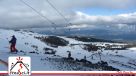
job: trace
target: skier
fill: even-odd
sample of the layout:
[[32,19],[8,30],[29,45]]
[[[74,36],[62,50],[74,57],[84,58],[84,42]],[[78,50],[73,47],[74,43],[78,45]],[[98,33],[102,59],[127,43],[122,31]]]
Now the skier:
[[11,44],[10,47],[10,51],[12,52],[16,52],[17,54],[16,44],[16,40],[17,40],[15,36],[13,35],[11,40],[8,42]]

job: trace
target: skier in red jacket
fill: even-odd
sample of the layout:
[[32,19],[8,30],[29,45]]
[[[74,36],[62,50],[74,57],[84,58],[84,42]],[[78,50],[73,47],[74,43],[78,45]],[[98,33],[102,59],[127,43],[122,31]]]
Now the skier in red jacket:
[[16,42],[17,40],[15,36],[13,35],[11,40],[8,42],[11,43],[10,47],[10,51],[13,52],[17,52],[16,46]]

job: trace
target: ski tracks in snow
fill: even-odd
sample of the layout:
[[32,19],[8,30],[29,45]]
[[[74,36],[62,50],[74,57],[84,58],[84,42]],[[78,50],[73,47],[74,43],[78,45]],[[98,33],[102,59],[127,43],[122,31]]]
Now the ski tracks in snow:
[[5,65],[5,67],[8,67],[8,63],[5,61],[1,59],[0,60],[0,65]]

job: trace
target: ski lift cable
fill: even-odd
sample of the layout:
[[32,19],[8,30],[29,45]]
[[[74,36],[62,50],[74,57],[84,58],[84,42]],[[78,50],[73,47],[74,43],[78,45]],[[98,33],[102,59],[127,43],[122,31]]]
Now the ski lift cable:
[[[45,16],[39,12],[34,8],[27,3],[23,0],[20,0],[20,2],[21,2],[30,8],[34,11],[40,16],[49,22],[53,25],[54,25],[58,25],[56,24]],[[53,27],[55,26],[51,26]],[[55,28],[56,30],[56,27]]]
[[51,6],[51,7],[57,11],[60,16],[62,16],[65,21],[70,25],[71,25],[73,24],[69,22],[66,18],[55,6],[48,0],[45,1]]
[[[59,15],[62,16],[67,23],[68,25],[66,25],[67,28],[68,26],[69,25],[72,26],[72,22],[71,24],[67,19],[68,18],[64,18],[66,17],[54,6],[51,2],[48,1],[50,0],[46,0],[46,1],[52,8],[56,10]],[[71,31],[70,27],[68,30]]]

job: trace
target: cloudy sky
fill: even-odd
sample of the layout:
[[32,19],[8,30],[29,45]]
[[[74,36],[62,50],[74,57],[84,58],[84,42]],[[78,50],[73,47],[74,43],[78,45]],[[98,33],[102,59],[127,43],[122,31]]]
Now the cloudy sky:
[[[0,28],[13,29],[29,29],[37,31],[54,30],[54,28],[58,28],[55,30],[65,30],[69,29],[74,30],[93,30],[91,29],[103,30],[120,31],[120,30],[130,32],[136,32],[136,7],[136,0],[49,0],[49,2],[60,11],[62,15],[64,15],[67,20],[67,21],[61,16],[59,14],[56,10],[51,7],[47,1],[48,0],[22,0],[25,2],[30,6],[32,7],[42,15],[44,16],[44,18],[42,17],[38,14],[32,9],[19,0],[0,0]],[[47,17],[50,21],[46,20]],[[69,23],[72,23],[72,25],[69,25]],[[51,23],[55,23],[55,25],[53,24]]]

